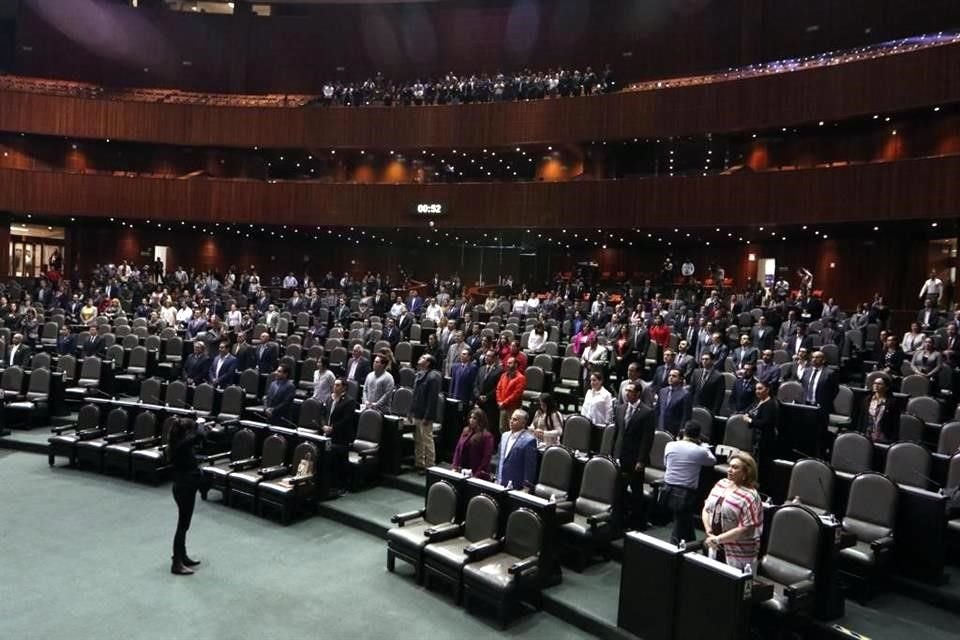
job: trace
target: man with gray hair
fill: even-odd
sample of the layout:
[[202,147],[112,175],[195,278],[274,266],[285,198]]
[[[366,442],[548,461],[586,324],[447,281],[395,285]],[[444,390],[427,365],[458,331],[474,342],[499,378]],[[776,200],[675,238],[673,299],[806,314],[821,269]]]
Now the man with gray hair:
[[527,422],[527,413],[521,409],[516,409],[511,415],[509,422],[509,431],[503,432],[500,443],[497,476],[497,482],[503,486],[515,489],[532,488],[536,482],[538,452],[535,436],[526,428]]

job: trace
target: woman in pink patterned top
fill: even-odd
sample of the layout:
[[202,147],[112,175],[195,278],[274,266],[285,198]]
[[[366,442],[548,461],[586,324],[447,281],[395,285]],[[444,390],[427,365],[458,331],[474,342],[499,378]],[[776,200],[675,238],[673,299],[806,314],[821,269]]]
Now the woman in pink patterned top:
[[717,550],[717,559],[741,570],[750,564],[755,570],[763,522],[762,503],[757,489],[757,465],[753,457],[744,452],[738,452],[729,457],[727,478],[717,481],[705,502],[702,519],[707,536],[704,542],[708,549]]

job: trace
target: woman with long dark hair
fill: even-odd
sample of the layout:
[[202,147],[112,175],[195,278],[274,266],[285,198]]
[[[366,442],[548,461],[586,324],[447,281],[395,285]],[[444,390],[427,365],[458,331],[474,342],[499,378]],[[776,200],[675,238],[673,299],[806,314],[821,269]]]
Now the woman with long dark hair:
[[173,496],[178,509],[178,521],[173,543],[173,552],[171,573],[178,575],[189,575],[193,573],[192,567],[199,565],[199,561],[189,558],[186,551],[186,534],[191,522],[197,491],[202,489],[203,479],[196,458],[195,449],[201,437],[198,432],[196,423],[193,419],[181,418],[175,420],[171,427],[166,451],[168,460],[173,467]]
[[482,409],[476,408],[470,412],[467,425],[462,432],[455,449],[452,465],[455,471],[470,469],[472,475],[482,479],[489,479],[489,470],[494,444],[494,435],[489,431],[486,414]]

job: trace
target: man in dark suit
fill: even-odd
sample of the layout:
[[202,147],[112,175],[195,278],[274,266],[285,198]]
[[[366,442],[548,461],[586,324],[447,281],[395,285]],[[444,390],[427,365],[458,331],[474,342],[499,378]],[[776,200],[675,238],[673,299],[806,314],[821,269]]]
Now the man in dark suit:
[[247,341],[246,333],[241,331],[237,333],[236,337],[237,341],[233,348],[233,354],[236,359],[236,371],[241,372],[251,368],[256,368],[256,351]]
[[[796,311],[790,310],[787,316],[787,319],[780,324],[778,336],[782,342],[788,342],[796,333],[796,329],[799,324]],[[771,320],[768,317],[768,322]]]
[[355,344],[352,349],[351,357],[346,364],[346,379],[355,381],[362,388],[370,371],[371,367],[369,360],[364,355],[364,350],[361,345]]
[[617,439],[615,447],[624,479],[624,489],[630,486],[630,497],[622,502],[627,508],[626,518],[629,527],[644,530],[647,526],[647,522],[643,489],[645,469],[649,464],[656,423],[654,411],[640,401],[640,386],[636,383],[629,383],[625,389],[627,402],[617,407],[615,414],[615,424]]
[[200,341],[195,341],[193,345],[194,349],[192,353],[187,357],[182,369],[182,378],[189,383],[196,384],[200,384],[206,381],[209,375],[211,359],[207,353],[206,343]]
[[928,298],[924,302],[924,308],[918,312],[917,321],[924,332],[932,332],[939,328],[941,324],[941,318],[938,310],[935,308],[932,300]]
[[448,313],[448,318],[453,319],[458,321],[464,319],[469,312],[471,308],[465,299],[461,299],[451,307]]
[[510,487],[517,490],[531,488],[535,485],[537,478],[537,460],[538,456],[536,439],[530,431],[526,429],[527,413],[521,409],[517,409],[512,414],[509,421],[509,430],[503,433],[500,442],[497,475],[496,481],[501,485]]
[[722,369],[729,353],[729,349],[725,343],[723,334],[719,332],[714,332],[711,337],[711,342],[707,349],[706,353],[709,353],[712,357],[712,361],[717,368]]
[[226,387],[234,383],[238,365],[238,359],[230,353],[228,342],[224,340],[219,342],[217,355],[210,364],[208,376],[210,383],[216,387],[221,388]]
[[260,342],[256,349],[255,356],[256,368],[262,373],[273,372],[276,368],[279,357],[279,350],[277,345],[270,341],[270,334],[264,331],[260,336]]
[[759,350],[751,344],[751,340],[749,336],[745,334],[740,337],[740,345],[732,352],[731,357],[735,370],[742,370],[746,364],[756,364],[759,357]]
[[692,405],[705,407],[714,415],[718,414],[724,400],[725,382],[723,376],[715,369],[712,355],[708,352],[704,352],[701,356],[701,368],[693,371],[691,378]]
[[208,322],[203,313],[198,310],[187,323],[186,328],[186,335],[187,339],[195,339],[199,334],[207,331],[208,327]]
[[395,349],[397,344],[400,342],[402,336],[398,328],[396,327],[394,319],[392,317],[387,318],[385,327],[383,331],[382,339],[388,341],[391,346],[391,350]]
[[668,384],[658,392],[656,405],[657,425],[658,429],[677,435],[689,418],[691,407],[689,394],[683,386],[683,380],[679,370],[673,368],[668,375]]
[[11,339],[11,343],[6,352],[6,356],[4,360],[6,366],[17,366],[23,368],[28,365],[32,356],[31,350],[27,345],[23,343],[23,335],[20,333],[15,333]]
[[679,341],[675,356],[675,367],[680,371],[681,376],[684,380],[688,379],[690,374],[696,366],[696,361],[693,355],[689,353],[689,344],[685,339]]
[[833,402],[839,391],[838,377],[835,371],[826,366],[826,358],[822,351],[815,351],[811,358],[812,366],[805,371],[803,376],[804,396],[805,403],[816,406],[820,409],[821,413],[828,414],[833,410]]
[[809,351],[813,349],[812,338],[807,333],[807,327],[803,322],[796,325],[795,333],[786,340],[785,347],[788,354],[792,357],[802,348]]
[[271,424],[282,426],[289,426],[287,421],[291,420],[292,407],[295,394],[295,387],[290,379],[291,373],[287,365],[279,365],[275,372],[275,378],[270,384],[264,399],[265,414]]
[[774,348],[775,333],[773,328],[767,324],[767,320],[765,316],[761,316],[758,320],[756,325],[751,329],[751,342],[757,349],[761,351]]
[[332,483],[337,487],[339,496],[345,494],[346,472],[347,462],[350,448],[356,436],[357,420],[357,402],[347,395],[347,381],[343,379],[338,379],[334,382],[332,395],[325,404],[324,409],[325,416],[321,430],[323,434],[331,438],[332,470]]
[[338,301],[338,303],[331,313],[331,320],[334,325],[338,324],[345,327],[349,324],[351,311],[345,297],[341,296]]
[[106,349],[104,338],[98,335],[98,330],[95,325],[91,325],[88,330],[89,334],[87,339],[83,341],[80,346],[83,357],[94,356],[103,357]]
[[[495,351],[491,349],[485,353],[483,365],[479,367],[475,380],[473,392],[473,398],[478,407],[484,411],[488,419],[488,424],[493,425],[498,423],[499,415],[496,399],[496,389],[503,371]],[[493,429],[494,433],[499,430]]]
[[757,380],[755,376],[755,368],[753,364],[749,363],[744,365],[734,384],[732,391],[731,404],[736,413],[743,413],[756,401],[755,388]]
[[478,371],[478,367],[472,358],[471,351],[466,347],[460,350],[459,361],[452,365],[451,370],[451,377],[448,394],[447,398],[459,400],[464,403],[468,403],[472,398],[475,383]]
[[410,295],[406,303],[406,307],[408,312],[418,317],[423,309],[424,301],[422,297],[418,294],[416,290],[411,290]]
[[60,328],[57,339],[56,352],[61,355],[75,355],[76,349],[77,349],[76,338],[67,326],[64,326]]
[[775,394],[780,382],[781,373],[781,369],[779,365],[773,361],[773,351],[768,349],[763,351],[760,361],[757,363],[756,374],[757,379],[765,383],[770,389],[772,394]]
[[669,372],[677,367],[675,363],[675,355],[674,351],[668,348],[663,351],[663,364],[656,367],[651,383],[651,392],[655,395],[659,390],[668,384],[668,380]]
[[405,309],[397,319],[397,326],[403,339],[409,339],[411,328],[413,324],[414,316],[409,310]]

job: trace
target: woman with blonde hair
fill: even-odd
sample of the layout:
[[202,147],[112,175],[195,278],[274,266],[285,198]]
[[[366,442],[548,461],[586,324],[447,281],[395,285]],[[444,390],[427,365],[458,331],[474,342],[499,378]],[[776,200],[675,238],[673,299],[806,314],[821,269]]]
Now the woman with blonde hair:
[[718,560],[737,568],[756,567],[763,522],[762,502],[757,489],[758,469],[756,461],[750,454],[741,451],[729,456],[727,477],[716,482],[705,503],[701,516],[706,533],[705,545],[711,552],[715,552]]

